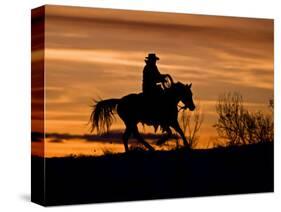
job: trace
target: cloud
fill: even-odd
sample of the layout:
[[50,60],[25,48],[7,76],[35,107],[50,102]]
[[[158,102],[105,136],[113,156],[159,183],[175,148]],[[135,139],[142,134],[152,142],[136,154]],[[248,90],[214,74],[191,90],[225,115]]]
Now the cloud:
[[[60,133],[47,133],[45,134],[45,138],[49,140],[49,142],[56,143],[61,143],[68,140],[83,140],[87,142],[100,142],[104,143],[105,142],[112,143],[123,144],[122,138],[123,134],[123,130],[115,130],[106,134],[100,135],[86,134],[82,135],[78,134]],[[141,133],[141,136],[145,139],[150,139],[155,140],[160,139],[162,135],[161,134],[147,133]],[[36,132],[32,132],[32,141],[34,142],[38,142],[43,140],[44,138],[44,134],[42,133]],[[172,137],[173,138],[179,138],[175,133]]]

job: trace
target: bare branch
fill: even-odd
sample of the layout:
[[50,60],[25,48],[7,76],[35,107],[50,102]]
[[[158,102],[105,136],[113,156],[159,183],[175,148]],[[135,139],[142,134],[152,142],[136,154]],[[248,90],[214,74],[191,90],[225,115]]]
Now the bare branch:
[[228,145],[241,145],[269,141],[273,141],[273,120],[272,116],[262,114],[261,112],[251,113],[244,108],[242,95],[238,93],[227,93],[219,98],[218,102],[216,106],[216,110],[218,115],[218,120],[214,126],[216,129],[220,137],[227,140]]

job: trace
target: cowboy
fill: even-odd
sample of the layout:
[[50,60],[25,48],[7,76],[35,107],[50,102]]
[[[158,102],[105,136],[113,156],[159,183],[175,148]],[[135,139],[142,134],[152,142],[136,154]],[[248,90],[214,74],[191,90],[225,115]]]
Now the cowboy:
[[160,59],[154,53],[150,53],[146,58],[145,56],[145,62],[146,64],[143,71],[143,82],[142,87],[144,95],[159,94],[163,91],[163,90],[160,85],[157,85],[157,83],[163,83],[166,81],[165,78],[168,75],[164,75],[160,73],[156,65],[156,62]]

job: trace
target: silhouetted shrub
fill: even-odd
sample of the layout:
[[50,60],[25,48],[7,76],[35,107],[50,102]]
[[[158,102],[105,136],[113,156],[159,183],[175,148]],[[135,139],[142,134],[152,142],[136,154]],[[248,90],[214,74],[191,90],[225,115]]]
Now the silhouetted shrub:
[[274,131],[273,118],[272,114],[264,114],[260,112],[256,112],[252,113],[245,109],[242,96],[238,93],[227,93],[219,99],[217,104],[216,109],[218,116],[217,122],[214,126],[216,129],[220,138],[226,139],[228,145],[236,145],[257,143],[266,142],[272,142],[274,138]]
[[200,104],[197,104],[195,110],[191,112],[192,111],[183,110],[180,115],[180,124],[182,129],[184,133],[187,137],[187,139],[189,142],[189,147],[191,148],[195,148],[197,144],[198,146],[199,136],[199,132],[203,122],[204,118],[202,111],[200,107]]

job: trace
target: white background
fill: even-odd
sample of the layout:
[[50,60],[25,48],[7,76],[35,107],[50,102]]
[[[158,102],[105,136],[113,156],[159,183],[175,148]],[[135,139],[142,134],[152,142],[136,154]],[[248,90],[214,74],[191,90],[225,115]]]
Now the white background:
[[[0,61],[0,138],[0,211],[41,211],[45,210],[62,211],[75,211],[79,210],[86,211],[156,211],[226,211],[277,211],[277,206],[281,205],[280,172],[280,118],[281,114],[277,112],[280,102],[280,49],[281,5],[278,0],[186,0],[88,0],[71,0],[65,1],[61,0],[45,1],[36,0],[28,1],[16,1],[10,0],[1,2],[0,11],[0,50],[1,54]],[[219,15],[271,18],[275,18],[275,131],[275,193],[195,198],[178,199],[155,201],[142,201],[119,203],[98,204],[52,207],[46,209],[30,202],[30,95],[30,9],[45,4],[62,4],[82,6],[144,10],[176,12]]]

